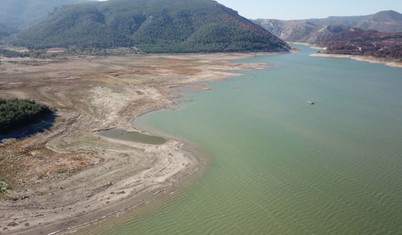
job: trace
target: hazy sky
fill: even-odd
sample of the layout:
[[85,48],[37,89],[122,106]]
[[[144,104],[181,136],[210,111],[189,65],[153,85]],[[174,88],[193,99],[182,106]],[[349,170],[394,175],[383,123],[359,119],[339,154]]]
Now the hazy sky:
[[402,0],[217,0],[218,2],[239,12],[239,14],[247,18],[254,19],[261,18],[284,19],[296,19],[319,18],[324,18],[330,16],[344,16],[367,15],[375,13],[384,10],[394,10],[402,13]]

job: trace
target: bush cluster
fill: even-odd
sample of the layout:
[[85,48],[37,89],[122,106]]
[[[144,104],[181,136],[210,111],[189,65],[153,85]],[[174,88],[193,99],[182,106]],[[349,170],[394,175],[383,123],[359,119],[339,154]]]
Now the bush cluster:
[[0,133],[4,134],[8,132],[19,128],[32,123],[41,119],[46,114],[50,113],[50,108],[42,104],[39,104],[34,101],[30,100],[24,100],[14,99],[8,100],[0,99]]

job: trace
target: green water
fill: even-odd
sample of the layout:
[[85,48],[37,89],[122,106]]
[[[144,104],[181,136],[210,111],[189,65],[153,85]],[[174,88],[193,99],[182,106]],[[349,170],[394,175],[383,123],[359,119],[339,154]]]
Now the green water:
[[156,145],[160,145],[166,143],[165,139],[161,137],[143,134],[138,132],[128,132],[124,130],[118,129],[110,129],[112,130],[108,130],[100,132],[100,135],[106,137],[120,140],[129,141],[147,144]]
[[[209,156],[210,165],[205,175],[189,188],[175,194],[169,199],[145,213],[125,215],[90,230],[94,234],[402,234],[402,70],[381,65],[342,59],[319,58],[307,56],[314,50],[299,45],[303,52],[293,54],[255,57],[240,62],[263,62],[279,66],[263,71],[243,71],[247,76],[207,84],[212,90],[195,93],[183,91],[185,95],[175,110],[165,110],[147,115],[141,118],[136,125],[152,132],[190,141],[198,146]],[[307,99],[315,101],[315,105],[306,104]]]

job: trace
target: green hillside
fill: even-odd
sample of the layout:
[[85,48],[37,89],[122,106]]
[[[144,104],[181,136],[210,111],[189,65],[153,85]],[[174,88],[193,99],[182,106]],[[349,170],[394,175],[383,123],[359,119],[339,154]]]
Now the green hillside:
[[245,51],[287,51],[290,47],[285,43],[261,27],[238,15],[238,13],[212,0],[110,0],[106,2],[93,2],[62,7],[51,15],[47,20],[32,27],[20,33],[12,42],[16,45],[32,48],[67,47],[71,46],[104,48],[127,47],[135,46],[146,52],[204,52]]

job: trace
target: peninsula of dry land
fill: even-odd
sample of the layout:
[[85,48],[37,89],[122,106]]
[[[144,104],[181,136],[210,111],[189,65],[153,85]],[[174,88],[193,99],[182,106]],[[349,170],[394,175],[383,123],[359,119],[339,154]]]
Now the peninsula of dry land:
[[162,145],[149,145],[103,138],[98,135],[99,130],[114,128],[133,130],[132,123],[134,118],[172,103],[171,87],[184,86],[204,81],[218,80],[237,75],[230,71],[250,68],[265,69],[265,64],[240,64],[229,61],[252,56],[251,54],[195,54],[193,55],[135,55],[100,57],[91,56],[59,58],[48,60],[21,58],[0,58],[0,98],[10,98],[31,99],[47,105],[56,111],[56,117],[51,129],[23,139],[11,139],[3,138],[0,147],[0,183],[5,192],[1,193],[0,206],[0,234],[45,234],[57,231],[63,231],[96,221],[105,216],[136,206],[177,185],[184,179],[196,172],[203,164],[203,160],[183,148],[184,144],[173,139]]

